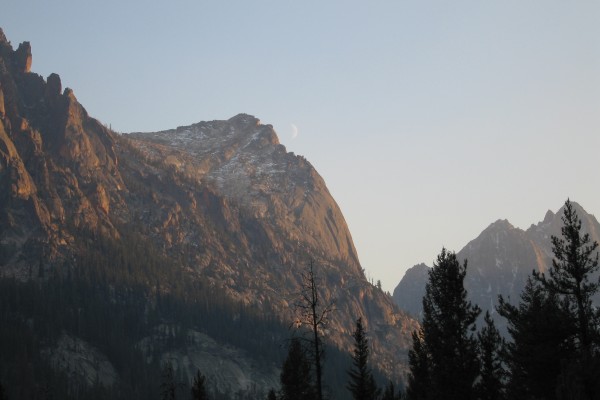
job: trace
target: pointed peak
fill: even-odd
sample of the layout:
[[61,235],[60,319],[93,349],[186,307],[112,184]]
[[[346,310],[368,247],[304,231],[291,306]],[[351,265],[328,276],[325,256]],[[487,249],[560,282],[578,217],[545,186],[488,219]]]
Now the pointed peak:
[[[565,202],[556,213],[552,213],[548,211],[544,220],[541,224],[545,224],[549,223],[556,224],[562,224],[562,218],[564,215],[566,204]],[[591,219],[595,220],[595,216],[589,213],[578,203],[569,199],[568,201],[570,204],[572,209],[576,214],[578,218],[584,221]]]
[[424,263],[420,263],[415,265],[412,267],[408,269],[413,270],[417,270],[422,269],[420,270],[429,269],[431,268]]
[[424,263],[420,263],[420,264],[415,265],[406,270],[406,271],[403,278],[401,279],[411,279],[417,277],[429,276],[428,275],[429,271],[431,268]]
[[549,223],[554,219],[555,215],[551,210],[548,210],[546,213],[544,218],[543,223]]
[[[578,215],[580,216],[588,214],[584,208],[578,203],[574,201],[568,200],[571,205],[573,210],[575,210]],[[560,209],[558,214],[562,214],[564,212],[565,204],[563,204]]]
[[243,113],[240,113],[229,119],[228,122],[236,123],[240,123],[250,125],[260,125],[260,120],[254,116],[247,114]]
[[429,271],[431,268],[424,263],[419,263],[421,264],[414,265],[408,269],[407,268],[406,273],[410,273],[412,274],[419,273],[422,271]]
[[31,46],[29,42],[25,41],[20,44],[15,53],[17,65],[22,72],[29,73],[31,70],[32,61],[32,57]]
[[62,90],[62,86],[61,79],[59,75],[55,73],[51,73],[48,77],[47,79],[46,92],[47,97],[58,97],[60,94]]
[[498,220],[489,225],[487,229],[486,230],[494,229],[495,230],[501,229],[502,230],[508,230],[515,229],[515,227],[506,219],[498,219]]
[[72,99],[76,101],[76,98],[74,92],[71,88],[67,87],[68,88],[65,88],[63,92],[63,96],[67,97],[68,98]]

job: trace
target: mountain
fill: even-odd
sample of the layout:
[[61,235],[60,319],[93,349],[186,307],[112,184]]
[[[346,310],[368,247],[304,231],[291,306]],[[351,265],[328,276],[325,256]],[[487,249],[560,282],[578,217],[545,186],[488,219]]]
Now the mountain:
[[[303,274],[311,260],[316,267],[320,298],[336,305],[324,333],[331,363],[349,359],[355,320],[362,316],[373,348],[373,366],[389,379],[400,380],[406,369],[407,351],[417,322],[395,306],[391,298],[366,280],[343,215],[319,174],[306,159],[289,152],[279,143],[276,132],[253,116],[241,114],[224,121],[203,122],[162,132],[118,134],[90,116],[69,88],[63,90],[57,73],[44,78],[31,72],[32,56],[30,43],[23,42],[15,51],[0,29],[0,269],[1,299],[0,326],[11,326],[12,331],[0,331],[7,352],[11,354],[0,367],[0,380],[23,390],[44,390],[43,383],[18,381],[34,375],[45,375],[56,391],[73,392],[72,381],[78,381],[78,390],[104,390],[107,382],[120,387],[114,390],[129,399],[150,396],[146,383],[158,380],[156,369],[170,359],[182,380],[188,383],[199,367],[207,375],[210,386],[221,392],[265,391],[278,382],[278,369],[303,284]],[[27,342],[27,352],[8,344]],[[29,367],[18,369],[17,364],[29,360]],[[17,377],[4,371],[21,371]],[[137,380],[128,375],[138,370]]]
[[[553,255],[552,251],[551,236],[561,237],[563,207],[555,213],[548,211],[543,220],[537,224],[532,224],[526,231],[515,227],[506,220],[499,220],[493,223],[456,254],[460,260],[467,260],[468,264],[465,286],[471,301],[477,304],[484,310],[493,311],[497,303],[497,298],[499,294],[514,301],[518,300],[527,278],[533,271],[546,272],[552,264]],[[426,273],[427,267],[421,264],[417,275],[413,270],[415,266],[407,272],[394,291],[394,300],[399,307],[419,316],[422,309],[421,302],[427,280]],[[586,212],[579,204],[572,202],[573,206],[582,222],[582,230],[590,234],[591,240],[600,242],[600,224],[594,216]],[[408,289],[416,295],[408,296],[402,293]]]
[[400,282],[393,291],[393,301],[397,304],[404,310],[416,317],[422,317],[422,299],[425,294],[425,286],[429,278],[429,268],[426,264],[422,263],[414,266],[408,269]]
[[[404,354],[410,343],[407,337],[415,323],[396,310],[387,296],[367,282],[361,268],[348,228],[339,208],[329,193],[323,180],[307,160],[288,152],[279,142],[272,126],[263,124],[252,116],[242,114],[225,121],[204,122],[167,131],[124,135],[128,146],[121,156],[127,166],[126,182],[147,182],[146,188],[159,183],[165,170],[173,175],[164,182],[168,185],[176,184],[177,188],[165,188],[165,193],[177,193],[177,197],[158,201],[172,204],[156,222],[150,215],[155,204],[135,204],[140,213],[136,222],[148,227],[147,234],[151,236],[159,232],[168,252],[189,254],[196,270],[236,298],[259,306],[265,302],[285,316],[301,289],[301,275],[310,259],[321,269],[323,299],[335,300],[336,310],[327,328],[332,332],[330,338],[339,348],[350,349],[353,326],[350,322],[361,316],[367,319],[378,366],[386,371],[395,368],[397,354]],[[156,171],[138,163],[141,158],[148,164],[163,166]],[[205,235],[208,222],[215,227],[212,235]],[[190,254],[187,250],[191,244],[200,250]],[[154,195],[159,198],[163,191],[157,190]]]

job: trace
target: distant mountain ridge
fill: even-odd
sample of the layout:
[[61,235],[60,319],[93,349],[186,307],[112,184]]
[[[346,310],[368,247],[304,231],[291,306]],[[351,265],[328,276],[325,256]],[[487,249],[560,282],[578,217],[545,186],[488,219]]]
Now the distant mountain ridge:
[[[498,295],[502,295],[507,298],[517,302],[528,276],[534,271],[545,272],[552,264],[553,253],[550,239],[552,235],[561,237],[563,207],[555,213],[549,210],[542,221],[537,224],[532,224],[526,231],[515,227],[506,220],[499,220],[491,224],[478,236],[456,254],[461,261],[466,259],[468,263],[465,285],[471,301],[486,310],[494,311]],[[408,271],[394,290],[393,299],[399,307],[410,312],[418,317],[422,309],[422,298],[427,280],[428,267],[423,264],[412,268],[418,268],[418,274],[412,269]],[[591,240],[600,242],[600,224],[594,215],[588,213],[577,202],[571,202],[582,222],[582,230],[590,234]],[[404,294],[409,287],[414,296],[409,297]]]
[[[272,127],[245,113],[223,121],[210,121],[160,132],[119,135],[89,115],[70,89],[62,90],[60,77],[53,73],[46,79],[31,71],[31,46],[26,41],[15,50],[0,31],[0,233],[0,276],[23,282],[44,280],[60,271],[70,278],[73,268],[92,251],[103,252],[102,243],[116,243],[135,232],[135,244],[158,250],[175,265],[185,280],[202,282],[233,300],[288,323],[302,283],[300,276],[310,259],[315,262],[323,300],[335,300],[336,310],[325,330],[327,342],[343,351],[351,350],[354,321],[362,317],[373,345],[372,364],[396,381],[405,373],[411,333],[418,323],[396,307],[388,296],[367,281],[360,265],[345,219],[319,174],[306,159],[285,151]],[[143,285],[156,296],[147,302],[155,305],[161,295],[175,290],[173,283],[147,280]],[[170,351],[161,357],[172,356],[188,378],[196,372],[183,351]],[[82,343],[74,332],[65,332],[69,343]],[[141,340],[151,336],[163,325],[152,327]],[[272,381],[278,377],[269,366]],[[57,342],[48,348],[63,349]],[[94,351],[94,358],[106,360]],[[202,338],[195,330],[190,336]]]

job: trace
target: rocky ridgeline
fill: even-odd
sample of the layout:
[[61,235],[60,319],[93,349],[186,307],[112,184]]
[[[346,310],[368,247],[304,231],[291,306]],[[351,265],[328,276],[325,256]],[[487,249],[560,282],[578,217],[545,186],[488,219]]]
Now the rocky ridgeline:
[[[526,230],[516,228],[506,220],[499,220],[493,223],[478,236],[457,253],[459,259],[469,261],[465,281],[465,286],[472,302],[479,305],[483,310],[489,310],[494,314],[498,295],[517,302],[528,278],[533,270],[545,273],[552,264],[553,255],[552,251],[551,236],[561,237],[562,218],[563,212],[562,207],[556,214],[551,211],[547,212],[543,221],[532,225]],[[394,291],[394,300],[398,306],[418,316],[422,311],[421,301],[425,291],[429,267],[421,264],[408,270]],[[582,230],[590,234],[591,240],[600,242],[600,224],[594,216],[586,212],[579,204],[572,202],[573,206],[582,222]],[[407,291],[414,294],[407,297]]]
[[27,278],[32,263],[41,264],[47,269],[57,259],[65,256],[73,237],[66,226],[84,227],[110,235],[118,235],[109,214],[111,204],[123,203],[119,193],[123,185],[117,167],[114,135],[100,123],[89,116],[68,87],[61,93],[62,86],[59,75],[51,74],[47,80],[30,71],[32,58],[30,43],[24,42],[14,51],[2,33],[0,41],[0,184],[3,190],[0,196],[0,252],[1,274]]

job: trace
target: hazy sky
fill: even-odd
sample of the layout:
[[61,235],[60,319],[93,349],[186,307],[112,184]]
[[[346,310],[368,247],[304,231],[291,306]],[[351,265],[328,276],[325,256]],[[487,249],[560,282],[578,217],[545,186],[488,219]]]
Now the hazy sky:
[[347,219],[363,266],[370,278],[383,280],[384,288],[392,291],[407,268],[422,261],[430,264],[443,246],[457,251],[495,220],[505,218],[523,229],[541,220],[548,209],[557,210],[568,196],[592,213],[600,213],[600,2],[552,0],[442,1],[290,1],[240,1],[2,0],[0,24],[14,47],[27,39],[33,46],[33,71],[45,76],[57,71],[65,87],[71,87],[90,114],[119,131],[155,131],[207,120],[226,119],[244,111],[274,126],[287,150],[305,156],[320,172]]

